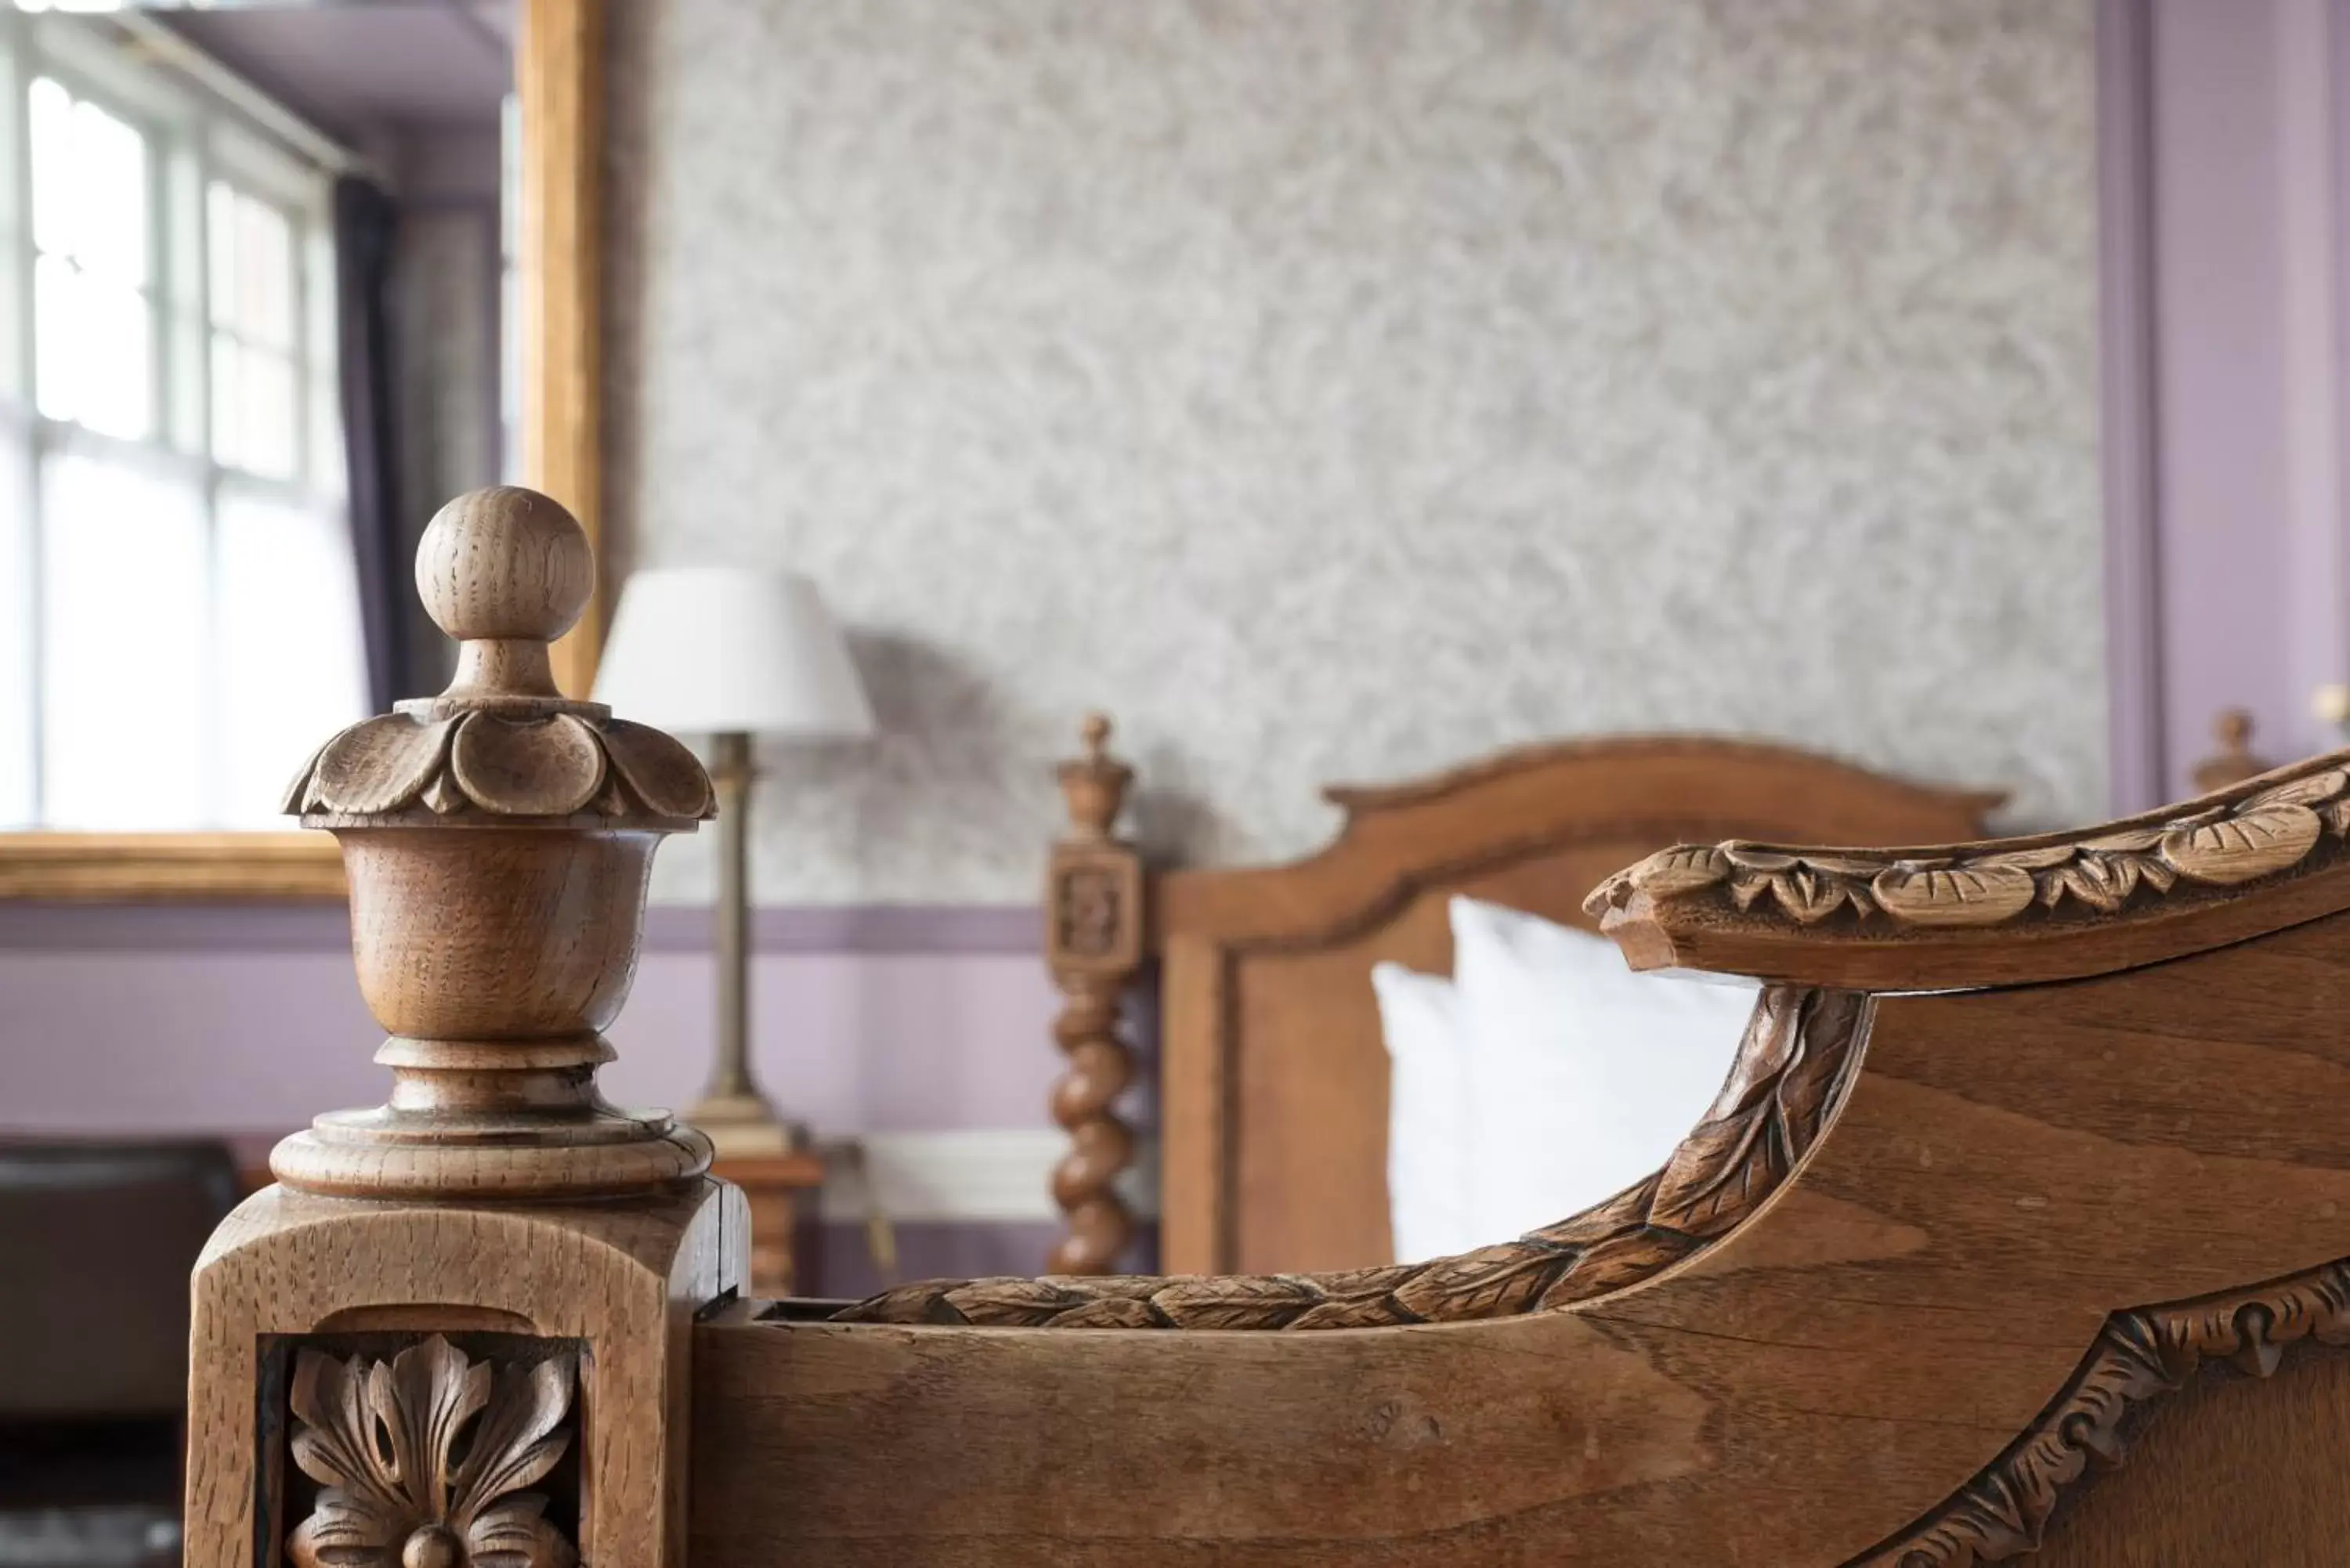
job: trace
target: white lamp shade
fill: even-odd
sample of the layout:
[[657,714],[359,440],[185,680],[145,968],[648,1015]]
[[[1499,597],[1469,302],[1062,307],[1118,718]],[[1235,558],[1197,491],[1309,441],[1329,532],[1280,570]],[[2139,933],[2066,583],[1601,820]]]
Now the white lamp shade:
[[595,682],[595,700],[608,704],[616,716],[681,734],[758,733],[816,739],[864,737],[875,732],[874,715],[840,631],[811,580],[798,574],[720,566],[640,570],[624,586]]

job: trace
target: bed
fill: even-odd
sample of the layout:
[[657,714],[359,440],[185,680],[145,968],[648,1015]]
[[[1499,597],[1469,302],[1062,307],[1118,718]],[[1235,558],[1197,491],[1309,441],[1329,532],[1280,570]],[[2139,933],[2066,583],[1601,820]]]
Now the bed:
[[[748,1213],[740,1189],[709,1176],[709,1142],[659,1111],[615,1111],[595,1088],[636,960],[652,848],[708,814],[710,782],[676,742],[555,691],[545,650],[585,603],[586,543],[546,497],[504,491],[462,502],[427,529],[429,606],[466,645],[452,691],[337,736],[296,784],[290,809],[342,841],[361,992],[387,1031],[388,1104],[325,1116],[272,1155],[277,1183],[244,1199],[213,1235],[192,1275],[185,1561],[192,1566],[793,1568],[1315,1568],[1726,1563],[1767,1568],[1963,1568],[2033,1556],[2041,1568],[2335,1568],[2350,1530],[2350,752],[2296,763],[2141,816],[2031,838],[1877,848],[1697,841],[1637,854],[1577,900],[1636,967],[1749,975],[1763,982],[1728,1080],[1660,1168],[1587,1210],[1451,1258],[1331,1271],[930,1281],[851,1304],[747,1299]],[[1571,752],[1357,805],[1342,846],[1305,867],[1163,890],[1168,964],[1212,1042],[1260,1011],[1306,1041],[1300,1006],[1316,957],[1415,933],[1423,877],[1565,901],[1585,849],[1557,818]],[[1822,764],[1754,753],[1752,813],[1701,791],[1709,753],[1658,747],[1629,832],[1669,808],[1728,826],[1775,820]],[[1251,1083],[1224,1074],[1224,1214],[1253,1214]],[[1140,948],[1107,881],[1085,910],[1111,958]],[[1379,1239],[1361,1180],[1326,1194],[1356,1249]],[[1235,1246],[1320,1245],[1286,1203],[1287,1233],[1243,1231]],[[1432,801],[1484,795],[1474,826]]]
[[1391,1261],[1388,1202],[1388,1065],[1369,972],[1382,960],[1442,974],[1452,967],[1446,900],[1461,893],[1594,930],[1584,898],[1605,876],[1667,843],[1731,839],[1877,845],[1977,838],[2000,794],[1919,784],[1787,746],[1703,735],[1596,737],[1513,750],[1416,782],[1323,792],[1346,815],[1334,843],[1307,859],[1276,867],[1154,870],[1109,830],[1132,773],[1108,752],[1109,721],[1095,714],[1083,724],[1084,753],[1059,770],[1072,820],[1046,874],[1048,960],[1069,999],[1058,1035],[1073,1064],[1053,1098],[1074,1143],[1053,1184],[1071,1223],[1052,1271],[1102,1273],[1120,1256],[1134,1230],[1112,1185],[1134,1143],[1122,1126],[1105,1126],[1130,1070],[1120,1034],[1129,993],[1160,1059],[1160,1261],[1170,1272],[1347,1268]]

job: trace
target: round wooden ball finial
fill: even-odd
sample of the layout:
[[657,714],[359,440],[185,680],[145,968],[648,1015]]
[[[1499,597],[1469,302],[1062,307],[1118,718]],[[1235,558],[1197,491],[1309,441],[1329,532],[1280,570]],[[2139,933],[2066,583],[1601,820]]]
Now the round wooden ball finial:
[[542,697],[556,692],[544,648],[573,627],[590,602],[595,582],[594,554],[582,526],[562,505],[535,490],[501,485],[471,492],[448,503],[434,515],[421,537],[414,576],[421,601],[435,624],[463,645],[452,694],[494,693]]

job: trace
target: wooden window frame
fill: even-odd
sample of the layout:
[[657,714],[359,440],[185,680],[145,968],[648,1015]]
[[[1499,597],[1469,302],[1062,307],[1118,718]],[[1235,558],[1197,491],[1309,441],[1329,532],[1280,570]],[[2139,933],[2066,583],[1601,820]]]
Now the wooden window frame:
[[[604,0],[523,0],[514,68],[521,127],[518,277],[521,306],[522,452],[524,481],[564,502],[601,552],[599,433],[602,47]],[[0,900],[339,900],[346,890],[338,846],[327,834],[288,831],[168,834],[32,832],[0,835]],[[553,649],[556,677],[567,693],[585,696],[592,682],[609,591],[600,571],[595,595],[578,627]]]

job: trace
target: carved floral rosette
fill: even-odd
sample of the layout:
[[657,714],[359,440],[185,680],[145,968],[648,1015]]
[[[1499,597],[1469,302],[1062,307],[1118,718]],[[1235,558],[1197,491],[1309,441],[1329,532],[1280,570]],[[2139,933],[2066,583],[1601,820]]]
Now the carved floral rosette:
[[322,1488],[310,1512],[292,1532],[286,1547],[295,1568],[572,1568],[575,1548],[546,1516],[547,1498],[530,1489],[551,1474],[569,1446],[575,1368],[567,1355],[520,1366],[473,1360],[438,1334],[384,1360],[355,1355],[345,1361],[309,1348],[298,1353],[288,1401],[296,1422],[291,1456],[300,1470]]
[[334,736],[306,765],[286,792],[286,813],[348,817],[392,815],[421,805],[438,817],[564,817],[584,813],[612,819],[700,820],[714,815],[714,795],[708,776],[690,750],[659,729],[612,718],[599,704],[565,703],[558,711],[515,715],[470,709],[435,716],[404,711],[362,721]]
[[2350,770],[2323,763],[2296,776],[2174,815],[2139,819],[2092,837],[2026,839],[1956,856],[1929,857],[1781,849],[1736,841],[1662,850],[1602,884],[1586,903],[1586,912],[1603,919],[1641,899],[1659,903],[1720,898],[1738,914],[1789,919],[1804,928],[1841,921],[1857,928],[1991,928],[2033,916],[2049,919],[2116,914],[2135,898],[2169,895],[2183,885],[2223,889],[2303,867],[2324,842],[2350,836]]

